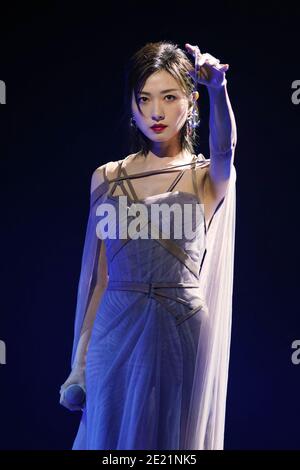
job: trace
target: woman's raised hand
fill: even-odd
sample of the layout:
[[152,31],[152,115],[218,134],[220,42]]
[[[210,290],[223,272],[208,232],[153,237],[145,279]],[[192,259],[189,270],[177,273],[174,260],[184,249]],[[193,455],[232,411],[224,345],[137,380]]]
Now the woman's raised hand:
[[188,52],[194,56],[195,60],[195,70],[187,73],[192,77],[195,82],[196,78],[197,73],[197,81],[198,83],[206,85],[207,87],[218,88],[222,87],[227,81],[225,77],[225,72],[229,69],[229,64],[220,64],[220,60],[214,57],[208,53],[201,53],[199,47],[195,45],[195,46],[186,43],[185,46]]

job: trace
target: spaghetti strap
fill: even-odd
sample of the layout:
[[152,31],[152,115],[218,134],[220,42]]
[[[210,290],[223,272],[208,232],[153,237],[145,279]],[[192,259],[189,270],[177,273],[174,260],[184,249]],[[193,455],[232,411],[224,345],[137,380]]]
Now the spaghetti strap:
[[[130,201],[131,202],[133,202],[133,200],[131,196],[126,188],[124,182],[124,178],[123,180],[121,176],[124,172],[125,175],[125,168],[121,165],[123,165],[124,160],[121,160],[121,163],[119,168],[120,178],[118,182],[119,186],[120,185],[124,195],[126,195]],[[129,184],[130,179],[127,179],[127,183]],[[126,179],[126,176],[125,177]]]
[[[109,195],[112,196],[118,184],[122,188],[123,194],[127,196],[131,202],[138,202],[139,200],[133,185],[131,181],[132,178],[142,177],[156,174],[170,172],[174,172],[178,173],[173,181],[165,192],[172,192],[179,180],[180,180],[187,169],[187,165],[191,165],[195,166],[198,160],[197,155],[193,155],[193,161],[187,164],[175,165],[171,168],[163,168],[159,170],[152,170],[140,173],[129,175],[123,165],[124,160],[118,160],[118,170],[117,177],[109,181],[114,183]],[[132,195],[132,198],[124,184],[125,179]],[[186,167],[184,168],[178,169],[178,167]],[[177,169],[173,168],[177,167]]]
[[127,179],[128,186],[129,186],[133,196],[134,201],[137,202],[138,200],[138,198],[134,188],[131,182],[130,176],[128,175],[126,169],[125,171],[125,167],[122,167],[122,170]]
[[171,184],[167,190],[166,192],[170,192],[173,191],[174,188],[179,180],[180,180],[184,173],[186,169],[182,169],[184,170],[181,170],[179,174],[177,175],[175,179]]
[[122,160],[118,160],[118,169],[117,178],[113,180],[109,180],[112,181],[114,181],[114,183],[111,189],[108,194],[112,196],[118,184],[118,179],[120,178],[122,170]]
[[201,201],[200,193],[197,181],[196,174],[196,162],[197,161],[193,162],[192,171],[192,179],[194,191],[197,196],[198,200]]
[[[181,171],[177,168],[184,167],[188,167],[189,165],[193,165],[199,163],[197,155],[194,155],[194,157],[192,161],[188,163],[176,165],[174,165],[170,167],[160,168],[162,169],[149,170],[142,172],[134,173],[123,177],[119,175],[115,178],[111,178],[110,182],[113,182],[126,179],[128,178],[133,179],[142,177],[147,176],[156,175],[154,174],[169,173]],[[125,169],[124,167],[123,167],[122,168],[123,173]],[[122,162],[125,160],[121,161]]]
[[216,213],[219,209],[223,203],[225,198],[225,196],[223,196],[223,197],[218,204],[213,213],[211,217],[207,227],[206,232],[207,234],[207,230],[208,231],[212,221]]
[[106,167],[106,163],[103,167],[103,177],[105,182],[108,183],[109,181],[107,175],[107,173],[106,169],[107,171]]

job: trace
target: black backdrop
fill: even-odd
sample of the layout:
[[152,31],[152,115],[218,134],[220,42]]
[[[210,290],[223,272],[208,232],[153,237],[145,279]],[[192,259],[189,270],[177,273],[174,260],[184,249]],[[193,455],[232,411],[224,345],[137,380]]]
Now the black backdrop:
[[[292,82],[300,79],[299,42],[298,32],[300,16],[299,8],[284,2],[270,6],[248,2],[199,2],[126,2],[115,4],[51,2],[1,6],[1,44],[0,77],[6,84],[6,105],[0,107],[1,125],[1,304],[0,339],[6,342],[7,363],[1,366],[0,449],[67,449],[71,447],[80,418],[59,405],[59,388],[69,373],[76,294],[89,202],[90,177],[96,167],[108,161],[123,158],[127,153],[119,123],[123,94],[123,68],[131,54],[146,42],[167,39],[174,41],[183,48],[185,43],[198,44],[202,52],[209,52],[230,66],[227,76],[229,93],[238,126],[238,140],[235,159],[237,174],[237,223],[233,325],[225,442],[226,449],[299,449],[299,367],[291,362],[291,343],[300,337],[298,283],[299,275],[298,222],[300,106],[292,103]],[[201,118],[199,151],[208,156],[208,96],[205,87],[200,86]]]

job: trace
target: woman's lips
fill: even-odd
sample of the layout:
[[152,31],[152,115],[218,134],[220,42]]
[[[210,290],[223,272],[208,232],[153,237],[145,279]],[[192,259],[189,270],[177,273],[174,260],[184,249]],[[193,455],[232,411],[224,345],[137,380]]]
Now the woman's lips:
[[166,129],[167,126],[157,126],[155,127],[151,127],[151,129],[155,132],[161,132]]

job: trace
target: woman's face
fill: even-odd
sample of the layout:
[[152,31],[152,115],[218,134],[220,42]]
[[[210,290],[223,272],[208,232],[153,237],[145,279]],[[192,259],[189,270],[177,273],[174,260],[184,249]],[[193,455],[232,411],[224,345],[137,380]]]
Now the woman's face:
[[[187,97],[182,90],[174,77],[166,71],[162,70],[154,73],[147,79],[141,92],[136,96],[140,106],[141,114],[135,101],[134,93],[132,93],[132,113],[137,125],[141,132],[153,142],[165,142],[171,139],[177,134],[183,126],[187,118],[189,106]],[[156,132],[150,127],[155,124],[163,124],[167,126],[163,131]]]

